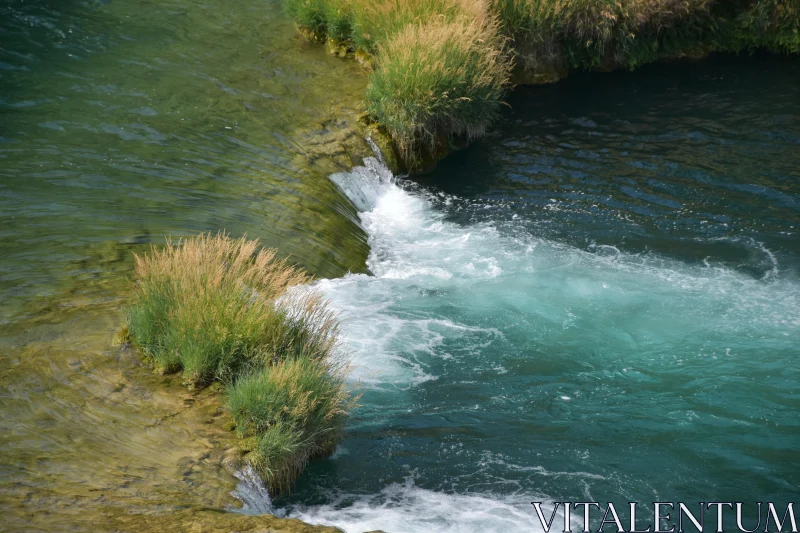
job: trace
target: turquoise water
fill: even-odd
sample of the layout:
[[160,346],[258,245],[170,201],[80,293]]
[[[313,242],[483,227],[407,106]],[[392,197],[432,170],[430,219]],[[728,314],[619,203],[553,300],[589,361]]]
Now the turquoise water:
[[502,123],[488,138],[448,157],[433,173],[410,180],[391,176],[377,159],[350,171],[364,146],[351,132],[366,78],[356,63],[327,57],[321,47],[304,44],[273,2],[137,1],[126,2],[6,2],[0,9],[0,298],[0,415],[0,506],[8,529],[93,531],[109,517],[172,513],[185,508],[229,509],[236,480],[226,469],[223,451],[234,444],[211,400],[149,373],[132,353],[113,346],[131,271],[131,254],[165,238],[221,229],[262,239],[319,275],[318,286],[340,313],[353,387],[364,394],[337,455],[309,466],[293,494],[270,503],[248,482],[237,489],[249,507],[339,525],[349,532],[496,532],[538,531],[531,501],[788,501],[800,495],[799,338],[800,65],[795,58],[756,56],[657,65],[634,72],[574,77],[556,86],[516,90]]
[[627,503],[725,501],[758,502],[793,502],[800,493],[800,366],[800,281],[797,276],[800,217],[800,94],[794,81],[800,72],[797,62],[758,57],[655,66],[637,73],[579,77],[553,87],[521,90],[512,97],[507,122],[489,139],[451,157],[419,183],[388,178],[376,165],[331,177],[355,202],[370,243],[369,275],[360,274],[318,283],[342,316],[354,367],[353,378],[365,395],[337,457],[311,467],[295,496],[278,503],[301,517],[361,531],[378,528],[388,531],[516,532],[540,530],[530,501],[610,501],[627,510]]

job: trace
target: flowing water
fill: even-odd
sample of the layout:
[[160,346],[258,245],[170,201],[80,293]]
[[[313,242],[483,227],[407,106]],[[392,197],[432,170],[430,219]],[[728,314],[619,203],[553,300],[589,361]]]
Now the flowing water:
[[318,283],[340,314],[363,398],[347,439],[335,459],[312,466],[298,493],[283,504],[296,515],[358,531],[380,528],[387,531],[518,532],[540,530],[531,501],[610,501],[627,510],[627,502],[747,502],[745,523],[754,528],[755,501],[789,502],[800,496],[800,278],[800,95],[798,62],[757,57],[652,66],[637,73],[576,77],[554,87],[520,90],[511,98],[507,121],[492,137],[450,157],[420,184],[393,180],[377,163],[331,177],[357,206],[372,249],[368,263],[373,275],[357,274]]
[[785,501],[800,495],[799,242],[800,66],[796,59],[756,56],[656,65],[631,73],[574,77],[556,86],[516,90],[502,124],[490,137],[446,159],[433,173],[415,180],[396,179],[375,159],[348,171],[360,148],[350,132],[366,80],[356,63],[326,57],[321,47],[305,45],[274,3],[250,0],[223,6],[211,0],[72,2],[9,1],[0,8],[0,159],[0,351],[3,363],[0,373],[0,504],[6,528],[17,530],[96,530],[112,515],[136,513],[159,515],[190,507],[227,508],[237,481],[225,468],[226,451],[233,443],[213,394],[190,395],[176,380],[150,375],[131,351],[113,346],[134,252],[172,236],[222,229],[259,238],[323,277],[317,284],[339,312],[362,406],[352,416],[347,437],[333,458],[309,465],[293,494],[268,504],[252,479],[242,475],[237,492],[250,512],[269,510],[358,532],[379,528],[389,532],[538,531],[531,501]]

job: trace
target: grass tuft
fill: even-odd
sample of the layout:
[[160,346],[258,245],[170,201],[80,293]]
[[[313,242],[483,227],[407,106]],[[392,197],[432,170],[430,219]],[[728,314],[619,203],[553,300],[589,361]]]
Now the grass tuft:
[[508,83],[510,65],[503,54],[503,45],[498,33],[496,19],[477,21],[464,17],[451,21],[435,17],[429,22],[407,25],[378,46],[376,69],[372,75],[365,96],[367,110],[391,135],[406,162],[413,164],[421,151],[431,153],[441,150],[451,138],[460,137],[470,139],[481,136],[496,116]]
[[262,355],[264,351],[293,340],[283,338],[287,332],[287,311],[274,303],[289,287],[307,282],[310,277],[280,260],[276,260],[274,250],[258,249],[257,241],[230,238],[223,234],[202,235],[159,249],[153,248],[148,255],[135,257],[135,273],[138,279],[128,317],[128,327],[140,348],[164,371],[184,370],[187,381],[196,385],[203,385],[216,378],[235,374],[240,365]]
[[[423,155],[445,151],[450,141],[481,136],[495,116],[508,84],[511,67],[505,48],[506,39],[501,35],[497,18],[492,12],[489,0],[284,0],[285,9],[309,35],[326,35],[335,43],[342,43],[365,63],[374,66],[366,96],[366,106],[373,119],[392,136],[407,166],[414,169]],[[363,60],[366,55],[374,55],[375,61]],[[340,50],[340,46],[330,46],[330,50]]]
[[332,453],[340,439],[344,418],[352,403],[345,389],[341,372],[318,360],[301,358],[285,360],[250,375],[241,378],[228,388],[228,405],[241,438],[257,436],[257,446],[246,457],[260,473],[269,486],[279,491],[285,491],[309,460]]
[[[445,151],[450,141],[481,136],[491,123],[508,84],[512,64],[516,64],[515,79],[520,82],[553,82],[565,76],[570,69],[597,70],[630,69],[661,58],[703,55],[715,51],[746,51],[761,48],[784,53],[800,53],[800,0],[283,0],[286,10],[308,34],[320,42],[326,34],[336,54],[352,49],[362,62],[373,67],[365,103],[375,122],[391,134],[409,167],[413,169],[422,154],[433,155]],[[375,61],[364,59],[373,54]]]
[[228,383],[229,407],[238,432],[251,450],[247,457],[264,478],[272,492],[287,491],[308,460],[332,453],[340,438],[345,414],[353,404],[344,387],[344,372],[332,363],[338,335],[337,322],[318,293],[288,290],[310,280],[308,275],[277,258],[274,250],[261,249],[256,240],[233,239],[222,233],[215,235],[202,235],[152,250],[146,256],[136,256],[135,269],[137,280],[127,318],[129,334],[139,348],[163,372],[182,370],[187,384],[201,386],[217,380]]

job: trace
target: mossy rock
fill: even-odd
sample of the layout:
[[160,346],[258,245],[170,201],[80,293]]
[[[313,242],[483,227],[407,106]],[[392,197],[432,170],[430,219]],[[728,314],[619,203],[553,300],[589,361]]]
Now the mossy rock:
[[315,43],[320,44],[324,43],[326,39],[325,33],[317,30],[302,26],[298,26],[298,31],[307,41]]
[[348,57],[353,51],[349,43],[337,40],[332,38],[328,38],[325,42],[325,47],[327,54],[342,58]]
[[113,335],[112,340],[112,346],[125,346],[131,344],[133,340],[129,330],[127,326],[123,326]]
[[372,140],[379,149],[387,166],[392,173],[396,175],[406,173],[408,169],[399,155],[395,143],[389,134],[377,124],[373,123],[364,126],[365,128],[366,137]]
[[354,57],[357,62],[369,70],[374,70],[374,62],[375,60],[374,55],[362,48],[358,48],[354,53]]

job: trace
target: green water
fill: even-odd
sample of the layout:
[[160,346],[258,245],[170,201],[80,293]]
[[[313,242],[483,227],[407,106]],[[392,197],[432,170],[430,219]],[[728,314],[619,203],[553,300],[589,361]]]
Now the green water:
[[[193,398],[175,384],[164,385],[139,365],[136,355],[111,346],[112,336],[121,325],[121,308],[128,285],[132,255],[166,238],[222,229],[259,238],[318,275],[331,276],[364,269],[367,247],[351,206],[328,179],[330,173],[350,166],[355,155],[367,148],[351,128],[366,81],[356,63],[332,60],[319,47],[306,45],[274,2],[252,1],[235,3],[170,1],[149,2],[13,1],[0,5],[0,306],[1,401],[0,507],[6,528],[27,530],[94,529],[104,523],[103,512],[162,512],[189,504],[223,508],[234,501],[228,494],[236,482],[221,465],[225,451],[232,444],[211,398]],[[195,403],[210,406],[186,410]]]
[[396,181],[376,162],[349,172],[366,147],[352,130],[366,78],[355,63],[327,57],[321,47],[305,44],[272,2],[6,2],[0,9],[0,298],[0,447],[0,508],[6,529],[32,531],[111,529],[120,516],[162,515],[186,508],[226,509],[237,481],[226,468],[234,443],[212,392],[192,395],[173,379],[153,376],[130,350],[112,346],[131,272],[131,255],[172,236],[224,229],[264,240],[323,278],[318,285],[342,316],[344,337],[362,402],[335,457],[309,465],[293,495],[268,503],[251,483],[237,488],[251,510],[266,509],[359,532],[378,528],[390,532],[538,531],[530,501],[791,501],[800,494],[798,364],[800,103],[798,59],[757,56],[657,65],[632,73],[573,77],[560,85],[515,91],[503,122],[488,138],[452,155],[427,177]]
[[2,233],[7,261],[27,265],[3,276],[3,289],[25,298],[60,279],[72,279],[86,269],[74,264],[115,259],[110,241],[126,245],[163,241],[164,235],[181,235],[224,228],[237,234],[246,232],[282,249],[319,274],[332,275],[360,268],[366,251],[355,228],[343,214],[349,210],[326,177],[342,165],[342,158],[312,159],[306,153],[345,151],[344,126],[353,119],[365,79],[355,63],[330,61],[321,49],[305,45],[274,3],[249,1],[228,9],[213,2],[64,2],[10,2],[3,5],[2,104]]

